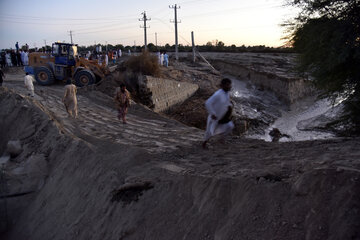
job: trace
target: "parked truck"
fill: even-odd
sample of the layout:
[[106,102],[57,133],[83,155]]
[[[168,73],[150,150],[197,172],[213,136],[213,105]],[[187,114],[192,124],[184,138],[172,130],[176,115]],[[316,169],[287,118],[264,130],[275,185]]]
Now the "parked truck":
[[51,85],[57,80],[65,81],[70,78],[74,80],[73,81],[77,86],[81,87],[94,84],[104,78],[109,71],[105,64],[99,65],[97,60],[89,60],[78,57],[77,49],[77,45],[66,43],[53,43],[51,53],[34,52],[29,54],[29,65],[25,67],[25,72],[27,72],[34,75],[37,82],[41,85]]

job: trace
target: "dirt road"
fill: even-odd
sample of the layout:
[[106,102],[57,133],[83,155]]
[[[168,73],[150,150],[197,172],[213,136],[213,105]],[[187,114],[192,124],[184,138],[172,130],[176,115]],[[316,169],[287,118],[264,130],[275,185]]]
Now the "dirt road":
[[[75,120],[67,116],[62,99],[64,92],[64,86],[60,83],[52,86],[45,86],[35,85],[35,96],[33,100],[38,104],[45,108],[52,117],[58,121],[58,122],[67,133],[82,138],[82,136],[93,136],[99,139],[113,141],[111,142],[141,147],[151,152],[163,152],[173,150],[180,146],[191,146],[202,139],[202,131],[195,128],[188,127],[175,121],[171,121],[163,117],[158,116],[150,110],[133,102],[128,115],[128,124],[123,124],[117,118],[117,113],[114,107],[113,100],[108,96],[97,91],[93,91],[85,89],[78,89],[78,96],[79,118]],[[8,76],[4,86],[14,90],[23,96],[27,96],[27,92],[24,86],[21,74],[17,74]]]

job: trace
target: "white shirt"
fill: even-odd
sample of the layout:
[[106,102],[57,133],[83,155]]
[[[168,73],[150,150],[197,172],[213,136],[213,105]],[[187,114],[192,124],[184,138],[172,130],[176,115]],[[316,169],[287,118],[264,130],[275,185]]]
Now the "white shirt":
[[33,82],[35,81],[33,77],[30,75],[26,75],[24,79],[25,86],[26,86],[28,90],[34,90],[34,87]]
[[228,106],[232,106],[231,102],[230,101],[230,97],[229,92],[226,92],[222,89],[218,89],[205,103],[206,108],[210,116],[214,114],[217,118],[217,120],[219,120],[224,116],[228,109]]
[[108,56],[109,55],[105,54],[105,59],[106,67],[108,64]]
[[23,51],[21,51],[20,55],[21,53],[21,60],[24,64],[25,58],[25,52]]
[[28,53],[29,52],[24,52],[24,60],[23,64],[26,65],[28,65],[29,60]]

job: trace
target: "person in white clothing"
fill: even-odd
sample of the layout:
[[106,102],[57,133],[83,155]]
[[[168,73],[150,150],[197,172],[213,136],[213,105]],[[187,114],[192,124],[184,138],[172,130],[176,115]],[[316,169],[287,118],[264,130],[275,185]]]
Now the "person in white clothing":
[[29,64],[29,60],[28,53],[25,49],[24,54],[24,60],[23,64],[27,66]]
[[12,67],[12,64],[10,52],[7,52],[6,55],[6,63],[8,67]]
[[24,82],[25,86],[28,90],[29,91],[28,95],[31,95],[29,96],[34,97],[34,87],[33,82],[35,82],[35,80],[31,75],[30,76],[28,72],[26,72],[26,77],[25,75]]
[[66,84],[64,93],[63,102],[65,106],[67,112],[69,116],[69,117],[73,117],[77,118],[78,116],[77,98],[76,95],[77,89],[75,85],[73,84],[72,83],[71,79],[68,79]]
[[169,57],[167,53],[166,54],[166,50],[163,55],[163,63],[165,67],[168,67],[169,61]]
[[25,65],[25,51],[20,50],[21,58],[21,62],[22,60],[23,65]]
[[164,54],[165,53],[161,52],[160,57],[160,64],[162,67],[164,60]]
[[231,89],[231,80],[227,78],[223,78],[221,82],[220,89],[218,90],[206,101],[205,106],[208,112],[207,125],[203,143],[202,142],[202,146],[205,150],[207,147],[207,143],[211,137],[222,133],[224,137],[232,132],[234,125],[231,119],[231,115],[233,106],[230,100],[229,92]]
[[109,66],[108,65],[109,58],[107,52],[105,55],[104,53],[105,62],[105,66]]

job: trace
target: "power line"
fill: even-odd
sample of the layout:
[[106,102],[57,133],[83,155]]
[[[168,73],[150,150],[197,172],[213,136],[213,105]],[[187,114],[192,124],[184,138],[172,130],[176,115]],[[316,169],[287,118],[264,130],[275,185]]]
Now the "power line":
[[27,20],[20,21],[16,20],[2,19],[0,17],[1,22],[5,22],[18,24],[22,24],[39,25],[50,25],[57,26],[80,25],[87,25],[111,23],[114,23],[114,21],[108,22],[94,22],[80,23],[76,23],[70,22],[72,23],[67,23],[61,22],[63,23],[58,23],[40,22],[35,22]]
[[[109,25],[109,27],[104,27],[90,28],[96,30],[94,31],[84,31],[85,29],[84,30],[80,30],[78,31],[79,33],[77,34],[85,34],[99,32],[104,32],[116,30],[128,29],[132,29],[138,24],[134,24],[130,25],[128,23],[126,27],[117,26],[111,27],[113,25]],[[90,30],[89,27],[88,29]],[[98,29],[100,30],[97,30]]]
[[133,29],[134,27],[132,26],[130,27],[122,27],[124,28],[115,27],[110,29],[104,30],[93,31],[83,32],[77,33],[77,35],[88,34],[93,33],[106,32],[122,29]]
[[253,5],[255,6],[244,7],[238,8],[226,9],[209,12],[199,13],[201,14],[189,15],[183,17],[189,18],[194,17],[205,16],[209,15],[213,16],[216,14],[225,13],[234,12],[239,13],[236,11],[243,10],[247,10],[251,9],[256,8],[256,10],[263,9],[271,8],[275,8],[282,7],[279,5],[270,5],[266,6],[262,5]]
[[[103,29],[108,28],[114,26],[119,26],[126,25],[128,28],[129,24],[127,23],[117,23],[111,22],[111,24],[108,24],[100,26],[94,27],[94,26],[87,28],[83,28],[77,29],[75,30],[79,32],[89,30],[99,29]],[[131,24],[134,25],[135,27],[135,24]]]
[[5,14],[1,14],[0,17],[3,16],[7,18],[11,17],[12,18],[33,19],[31,20],[45,20],[64,21],[87,21],[92,20],[90,21],[107,20],[120,20],[123,18],[131,18],[136,16],[137,15],[118,16],[109,17],[97,18],[68,18],[50,17],[44,17],[20,15]]

